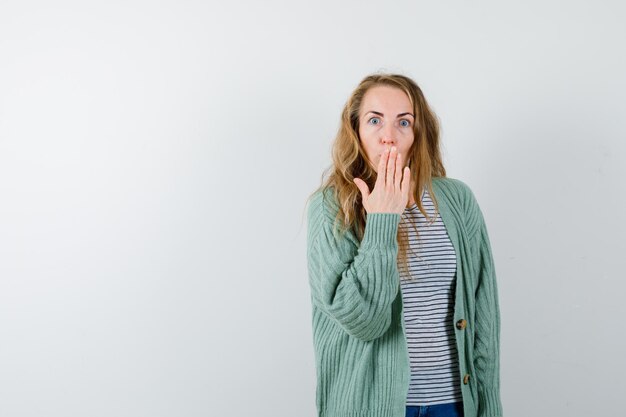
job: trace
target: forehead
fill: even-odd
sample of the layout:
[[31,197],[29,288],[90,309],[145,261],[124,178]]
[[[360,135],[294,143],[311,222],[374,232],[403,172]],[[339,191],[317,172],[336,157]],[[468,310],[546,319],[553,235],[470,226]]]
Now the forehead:
[[384,109],[391,111],[404,112],[408,112],[412,111],[411,101],[405,92],[399,88],[383,85],[378,85],[370,88],[364,95],[361,108],[364,111],[372,111],[370,110],[381,111]]

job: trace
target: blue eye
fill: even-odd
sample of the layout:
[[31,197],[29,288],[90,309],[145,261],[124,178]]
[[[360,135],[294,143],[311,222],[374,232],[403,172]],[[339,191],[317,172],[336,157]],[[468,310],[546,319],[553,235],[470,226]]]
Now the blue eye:
[[400,121],[401,125],[401,126],[405,127],[409,127],[410,126],[410,122],[408,120],[404,119]]
[[369,123],[374,124],[378,124],[381,122],[375,123],[372,122],[375,120],[379,120],[377,121],[381,120],[377,117],[371,117],[373,118],[369,119]]

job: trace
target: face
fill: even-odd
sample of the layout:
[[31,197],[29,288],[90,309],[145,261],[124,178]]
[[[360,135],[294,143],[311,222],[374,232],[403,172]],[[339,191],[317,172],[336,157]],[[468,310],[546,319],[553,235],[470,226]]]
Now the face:
[[363,146],[368,157],[376,171],[381,155],[385,149],[395,146],[401,155],[401,167],[406,166],[408,154],[414,139],[414,128],[415,118],[409,97],[401,89],[388,86],[376,86],[370,88],[363,98],[359,112],[359,135]]

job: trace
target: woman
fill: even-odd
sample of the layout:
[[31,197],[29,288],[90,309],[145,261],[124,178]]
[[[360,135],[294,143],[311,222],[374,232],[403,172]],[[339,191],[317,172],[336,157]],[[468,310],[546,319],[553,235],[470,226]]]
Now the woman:
[[501,416],[499,365],[500,314],[494,265],[484,218],[473,193],[463,181],[447,177],[441,159],[438,122],[416,83],[408,77],[395,74],[374,74],[363,79],[347,101],[332,152],[333,162],[331,174],[311,196],[308,211],[307,249],[317,381],[316,398],[318,416],[333,417]]

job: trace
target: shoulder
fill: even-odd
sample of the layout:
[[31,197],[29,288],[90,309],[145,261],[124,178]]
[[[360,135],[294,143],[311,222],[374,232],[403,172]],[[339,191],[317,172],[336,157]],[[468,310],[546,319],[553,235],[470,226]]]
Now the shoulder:
[[318,189],[310,196],[307,213],[310,221],[312,217],[323,215],[327,217],[330,216],[334,218],[339,208],[334,192],[334,187],[323,187]]
[[343,241],[343,244],[348,244],[352,247],[359,246],[359,241],[353,229],[343,229],[343,225],[338,217],[339,207],[334,187],[331,186],[317,189],[309,198],[309,203],[307,211],[308,225],[308,236],[311,241],[321,234],[334,237],[338,242]]
[[333,187],[321,187],[316,190],[309,198],[307,214],[309,237],[312,237],[318,235],[320,231],[324,230],[328,231],[333,229],[333,225],[336,217],[339,210],[339,206],[336,200]]
[[446,177],[433,177],[432,181],[434,190],[437,196],[446,200],[447,205],[452,206],[459,212],[463,213],[468,230],[470,235],[473,235],[479,225],[483,220],[482,213],[475,195],[471,187],[466,182],[456,178]]
[[455,203],[460,204],[465,208],[471,208],[470,205],[476,204],[476,199],[472,190],[468,184],[460,179],[449,177],[433,177],[432,180],[433,187],[439,190],[445,197],[453,199]]

